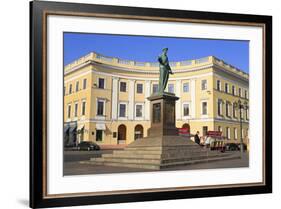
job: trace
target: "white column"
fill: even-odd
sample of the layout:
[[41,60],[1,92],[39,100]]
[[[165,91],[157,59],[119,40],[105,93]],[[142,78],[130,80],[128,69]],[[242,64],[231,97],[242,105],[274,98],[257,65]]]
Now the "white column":
[[176,101],[176,120],[181,120],[181,114],[182,110],[181,103],[181,80],[177,80],[176,82],[176,86],[175,93],[178,98],[179,96],[179,100]]
[[145,106],[144,110],[145,108],[145,112],[144,116],[145,120],[150,120],[150,101],[146,98],[150,96],[151,96],[151,81],[145,81]]
[[191,117],[194,118],[196,117],[196,80],[191,80],[190,84],[191,94]]
[[118,86],[119,82],[119,78],[113,77],[112,80],[112,100],[111,104],[112,112],[112,119],[115,120],[117,119],[118,107],[118,94],[119,90]]
[[128,111],[128,118],[129,120],[133,120],[134,118],[135,106],[134,108],[135,104],[134,106],[135,94],[135,80],[129,80],[129,95],[128,93],[129,98]]

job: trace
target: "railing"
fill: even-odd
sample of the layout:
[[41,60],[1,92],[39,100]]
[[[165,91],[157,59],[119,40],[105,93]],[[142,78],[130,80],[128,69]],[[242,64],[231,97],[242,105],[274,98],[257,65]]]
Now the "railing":
[[195,60],[195,63],[198,64],[204,63],[209,61],[209,57],[206,57],[202,58]]
[[118,59],[118,63],[121,64],[127,65],[131,65],[131,62],[133,61],[128,60]]
[[178,62],[180,63],[180,66],[185,66],[192,65],[192,60],[187,60],[185,61]]
[[96,58],[107,62],[112,62],[113,61],[113,57],[109,57],[98,54],[97,53]]
[[[78,65],[90,60],[97,60],[124,65],[136,66],[141,67],[158,67],[160,63],[156,62],[143,62],[128,60],[120,59],[106,56],[92,52],[92,53],[88,54],[85,56],[80,58],[69,64],[65,66],[65,70],[67,71]],[[227,69],[246,77],[248,76],[248,74],[238,69],[233,66],[228,64],[221,60],[217,58],[212,56],[207,56],[209,57],[204,57],[199,59],[193,60],[185,60],[177,62],[174,61],[170,62],[170,66],[173,67],[180,67],[189,66],[206,63],[214,63],[224,67]]]

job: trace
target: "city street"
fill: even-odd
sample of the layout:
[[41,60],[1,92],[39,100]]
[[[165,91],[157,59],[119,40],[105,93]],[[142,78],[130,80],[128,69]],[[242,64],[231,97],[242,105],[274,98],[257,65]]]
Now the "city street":
[[[113,150],[104,150],[100,151],[65,151],[64,156],[65,161],[64,162],[64,175],[76,175],[99,174],[113,173],[136,172],[150,172],[154,170],[139,169],[135,168],[118,167],[98,165],[93,165],[85,163],[80,163],[80,161],[87,161],[94,157],[100,157],[102,153],[112,153]],[[200,163],[188,165],[171,167],[162,169],[160,170],[162,171],[183,170],[202,169],[227,168],[249,167],[249,156],[247,151],[243,155],[242,159],[239,158],[235,159],[216,161],[205,163]],[[232,151],[233,155],[240,156],[240,151]]]
[[90,160],[90,158],[101,157],[102,154],[108,154],[113,152],[113,150],[104,150],[86,151],[68,150],[66,151],[65,149],[64,154],[64,162],[68,163],[69,162],[74,162],[81,161]]

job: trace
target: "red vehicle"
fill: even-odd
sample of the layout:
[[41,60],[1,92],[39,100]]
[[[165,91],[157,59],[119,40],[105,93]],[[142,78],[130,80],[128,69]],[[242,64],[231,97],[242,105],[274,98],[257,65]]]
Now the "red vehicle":
[[208,131],[206,136],[205,145],[206,146],[210,148],[210,150],[220,150],[221,152],[225,152],[225,140],[224,142],[225,137],[223,135],[222,137],[222,132],[218,131]]

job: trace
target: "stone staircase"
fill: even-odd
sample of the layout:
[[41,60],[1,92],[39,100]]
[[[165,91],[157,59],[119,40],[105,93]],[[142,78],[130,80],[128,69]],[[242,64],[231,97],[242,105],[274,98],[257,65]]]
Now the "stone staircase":
[[140,168],[144,169],[159,170],[162,168],[204,162],[219,160],[233,159],[234,157],[229,154],[216,151],[210,151],[203,148],[192,141],[180,136],[161,136],[163,137],[144,138],[136,141],[132,143],[122,150],[116,150],[111,154],[103,154],[101,158],[91,158],[87,163],[95,165],[115,166],[122,167]]

